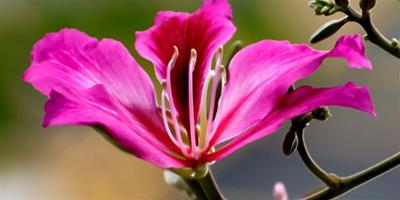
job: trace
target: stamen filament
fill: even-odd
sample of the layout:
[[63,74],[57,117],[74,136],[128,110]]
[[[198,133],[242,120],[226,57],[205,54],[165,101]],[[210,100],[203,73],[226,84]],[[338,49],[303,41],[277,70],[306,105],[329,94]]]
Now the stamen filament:
[[173,94],[172,96],[171,76],[171,72],[175,65],[179,52],[178,48],[174,45],[174,52],[170,61],[168,64],[167,68],[166,87],[168,98],[169,98],[170,106],[172,120],[176,135],[177,140],[180,147],[185,147],[182,149],[182,153],[186,156],[188,155],[188,150],[187,152],[186,146],[183,141],[177,117],[177,112],[174,103]]
[[206,141],[207,123],[207,104],[208,98],[207,100],[208,94],[208,90],[210,83],[214,76],[214,71],[211,70],[206,79],[204,87],[202,96],[201,109],[200,116],[200,120],[199,125],[200,123],[199,140],[199,146],[201,150],[204,146],[205,148]]
[[180,148],[180,146],[176,140],[173,134],[170,129],[169,125],[168,124],[168,120],[166,112],[166,109],[165,100],[167,97],[165,90],[163,88],[161,96],[161,103],[162,117],[164,125],[165,128],[167,132],[169,137],[174,144]]
[[191,150],[193,157],[197,148],[196,143],[196,134],[195,129],[196,125],[195,123],[193,95],[193,74],[197,58],[197,54],[195,49],[191,49],[191,55],[189,63],[188,86],[188,90],[189,110],[190,130],[190,136]]
[[206,139],[206,144],[208,143],[211,137],[210,136],[211,127],[213,119],[214,114],[214,110],[216,98],[216,94],[218,86],[221,62],[222,62],[223,50],[222,46],[219,46],[216,55],[215,71],[215,75],[214,75],[212,88],[211,93],[210,103],[209,106],[207,130]]

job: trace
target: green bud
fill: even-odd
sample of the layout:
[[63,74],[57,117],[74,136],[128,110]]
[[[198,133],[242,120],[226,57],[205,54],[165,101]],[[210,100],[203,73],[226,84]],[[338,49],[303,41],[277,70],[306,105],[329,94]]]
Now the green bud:
[[335,0],[336,5],[340,7],[341,8],[347,8],[349,4],[349,0]]
[[375,5],[376,4],[376,0],[360,0],[359,4],[360,8],[364,11],[368,11],[372,9]]
[[328,119],[328,118],[332,116],[328,108],[329,107],[321,107],[317,109],[312,112],[313,118],[319,120],[323,121]]
[[329,12],[329,11],[331,8],[327,6],[324,6],[321,10],[320,12],[324,14]]
[[329,6],[332,6],[333,4],[334,3],[330,0],[316,0],[316,2],[320,4],[321,5],[327,6],[325,5]]
[[400,45],[399,46],[399,42],[396,38],[392,38],[391,43],[392,46],[395,47],[399,47]]
[[293,132],[292,128],[286,135],[282,146],[283,153],[287,156],[291,155],[296,149],[298,144],[297,136],[296,135],[294,130]]
[[314,10],[316,15],[320,15],[324,14],[325,15],[329,15],[337,11],[337,6],[331,1],[333,0],[311,0],[313,1],[309,1],[308,5]]
[[310,43],[316,43],[321,41],[329,37],[338,31],[344,25],[349,21],[347,17],[347,16],[337,20],[333,20],[328,22],[319,28],[314,32],[310,38]]
[[369,40],[368,34],[364,34],[363,37],[364,40],[367,41]]
[[338,11],[339,11],[338,7],[334,6],[336,7],[334,7],[331,9],[329,11],[327,15],[331,15],[337,12]]

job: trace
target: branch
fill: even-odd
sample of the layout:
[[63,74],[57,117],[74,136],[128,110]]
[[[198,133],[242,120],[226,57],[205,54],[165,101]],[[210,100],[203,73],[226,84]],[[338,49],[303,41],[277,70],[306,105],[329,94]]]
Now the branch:
[[350,176],[342,178],[340,180],[339,188],[335,189],[328,187],[311,194],[304,198],[306,200],[320,200],[329,199],[340,196],[362,185],[367,183],[380,176],[388,172],[396,167],[400,165],[400,151],[394,155],[365,170]]
[[333,14],[337,12],[341,12],[347,15],[340,19],[330,21],[323,25],[314,32],[310,38],[310,43],[316,43],[325,39],[329,37],[334,34],[350,21],[355,22],[362,26],[366,33],[366,39],[370,41],[383,49],[394,56],[400,59],[400,45],[398,40],[394,38],[391,40],[387,39],[375,26],[372,21],[371,18],[370,10],[375,6],[376,0],[360,0],[360,6],[362,13],[358,12],[351,7],[348,0],[311,0],[308,5],[315,11],[316,15],[324,15],[328,16]]
[[295,132],[298,140],[297,146],[297,150],[302,160],[308,169],[319,179],[326,184],[326,187],[318,190],[308,195],[303,199],[308,200],[320,200],[331,199],[342,195],[362,185],[367,183],[380,176],[388,172],[396,167],[400,165],[400,152],[399,152],[388,158],[376,164],[369,168],[357,173],[350,176],[344,177],[339,177],[333,174],[328,173],[318,166],[316,162],[312,158],[308,151],[304,138],[304,130],[308,123],[313,119],[325,119],[317,115],[322,108],[319,108],[311,113],[307,113],[293,119],[292,124],[291,130]]
[[341,11],[347,15],[349,20],[352,21],[356,22],[363,27],[367,34],[368,40],[380,47],[394,56],[398,58],[400,58],[400,47],[396,40],[391,41],[384,36],[375,26],[372,22],[371,19],[370,12],[368,11],[363,12],[362,15],[349,6],[345,10]]

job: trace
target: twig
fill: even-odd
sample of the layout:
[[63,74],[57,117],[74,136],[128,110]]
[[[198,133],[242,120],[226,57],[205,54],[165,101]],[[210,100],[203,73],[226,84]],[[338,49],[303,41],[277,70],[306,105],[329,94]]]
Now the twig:
[[384,36],[375,26],[372,22],[371,19],[370,12],[366,11],[361,14],[354,10],[352,7],[348,6],[349,7],[339,10],[341,11],[347,15],[349,20],[352,21],[356,22],[363,27],[367,34],[368,40],[377,45],[394,56],[398,58],[400,58],[400,46],[395,41],[391,41]]
[[394,155],[365,170],[350,176],[342,178],[340,180],[339,188],[335,189],[328,187],[311,194],[304,198],[306,200],[322,200],[329,199],[340,196],[362,185],[367,183],[380,176],[388,172],[396,167],[400,165],[400,151]]
[[297,136],[298,142],[297,150],[302,160],[309,170],[319,179],[328,186],[324,188],[312,193],[304,198],[306,200],[322,200],[331,199],[342,195],[388,172],[396,167],[400,165],[400,152],[399,152],[388,158],[376,164],[369,168],[357,173],[350,176],[344,177],[339,177],[333,174],[328,173],[318,166],[316,162],[312,158],[308,151],[304,138],[304,130],[306,126],[313,118],[313,113],[308,113],[301,116],[297,117],[292,120],[292,125],[291,129],[295,131]]

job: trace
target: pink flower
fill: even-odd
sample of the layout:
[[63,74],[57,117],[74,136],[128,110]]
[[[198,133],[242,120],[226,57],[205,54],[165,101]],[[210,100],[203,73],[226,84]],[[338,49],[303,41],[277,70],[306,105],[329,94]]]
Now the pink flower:
[[[51,125],[84,125],[101,127],[117,144],[138,157],[163,168],[193,167],[221,159],[241,147],[278,130],[286,120],[322,106],[331,106],[336,105],[354,108],[375,115],[367,87],[358,87],[351,83],[332,88],[316,88],[304,86],[287,95],[289,86],[315,72],[326,57],[334,57],[345,58],[351,68],[371,68],[371,64],[364,54],[364,46],[359,35],[341,37],[331,51],[317,51],[306,45],[292,44],[286,41],[263,40],[248,46],[235,55],[229,67],[229,80],[226,80],[225,70],[221,64],[222,56],[222,45],[231,38],[236,29],[231,20],[231,8],[226,0],[208,0],[194,14],[166,11],[157,14],[154,26],[143,32],[137,32],[135,46],[139,54],[153,63],[159,83],[163,86],[160,103],[156,102],[156,92],[149,77],[120,42],[110,39],[104,39],[100,41],[74,29],[64,29],[58,32],[48,34],[34,45],[32,52],[32,64],[24,74],[23,79],[49,98],[45,106],[44,128]],[[223,82],[220,100],[216,100],[217,86],[219,82]],[[214,54],[217,58],[213,70],[211,61]],[[215,150],[218,144],[224,144]],[[218,106],[214,113],[214,105]],[[211,90],[207,91],[209,83]]]

